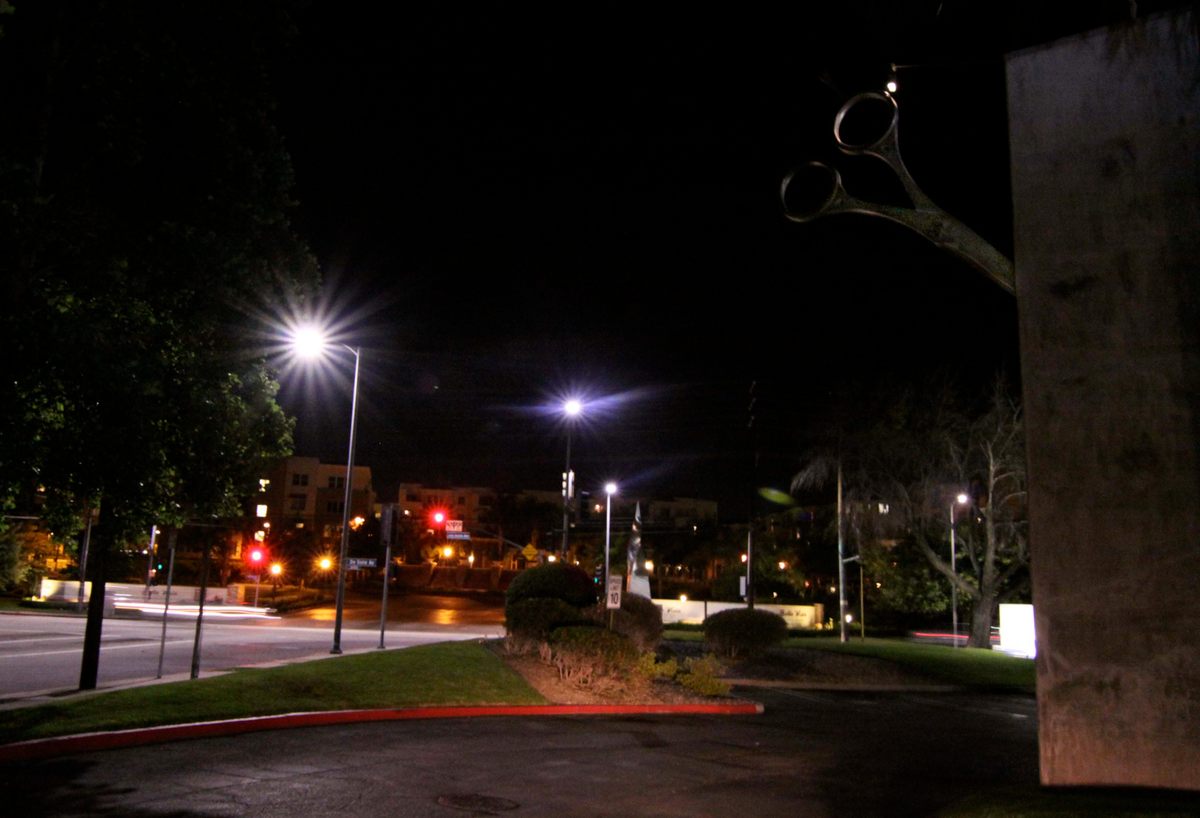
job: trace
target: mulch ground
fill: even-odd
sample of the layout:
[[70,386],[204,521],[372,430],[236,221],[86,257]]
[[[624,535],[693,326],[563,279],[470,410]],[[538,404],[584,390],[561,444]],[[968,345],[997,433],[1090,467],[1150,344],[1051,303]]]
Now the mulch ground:
[[[723,678],[803,685],[891,686],[896,685],[929,684],[929,679],[905,671],[885,661],[799,648],[780,648],[751,659],[724,662]],[[638,678],[621,682],[606,680],[582,687],[560,678],[556,668],[541,661],[537,655],[510,654],[504,648],[502,640],[490,644],[498,656],[550,702],[557,704],[672,704],[713,702],[713,698],[698,695],[673,682],[652,682]],[[659,653],[674,655],[681,663],[685,657],[703,655],[705,647],[701,643],[668,641],[663,643]]]

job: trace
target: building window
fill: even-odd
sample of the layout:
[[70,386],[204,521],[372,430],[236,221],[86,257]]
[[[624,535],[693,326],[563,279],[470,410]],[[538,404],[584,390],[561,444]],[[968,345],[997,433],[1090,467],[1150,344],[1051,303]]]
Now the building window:
[[302,494],[293,494],[289,496],[289,510],[303,512],[306,508],[306,495]]
[[331,514],[336,513],[341,513],[344,509],[345,506],[343,501],[331,501],[326,502],[326,512]]
[[463,496],[459,496],[457,499],[457,505],[461,506],[466,505],[466,498]]
[[328,478],[328,489],[344,489],[345,485],[345,480],[344,476],[332,476]]
[[420,496],[412,492],[406,494],[406,502],[420,502]]
[[292,476],[292,485],[298,487],[304,487],[308,486],[308,474],[294,473]]

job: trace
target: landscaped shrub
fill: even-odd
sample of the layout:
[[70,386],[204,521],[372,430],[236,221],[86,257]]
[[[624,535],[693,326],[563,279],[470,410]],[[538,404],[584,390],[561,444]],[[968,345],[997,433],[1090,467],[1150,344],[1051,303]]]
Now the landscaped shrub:
[[506,608],[523,599],[538,598],[551,598],[558,599],[577,608],[584,608],[593,604],[596,598],[594,583],[589,575],[578,567],[557,562],[528,569],[517,575],[509,585],[506,591]]
[[669,681],[675,678],[679,668],[676,660],[672,657],[660,662],[654,653],[646,652],[639,657],[636,664],[636,672],[647,680],[654,681],[658,680]]
[[696,657],[685,659],[684,670],[676,678],[679,684],[692,691],[707,696],[727,696],[731,689],[730,685],[718,678],[723,669],[719,661],[712,654],[701,657]]
[[613,680],[624,676],[634,667],[638,654],[631,642],[624,636],[600,627],[592,626],[567,626],[552,631],[548,644],[550,660],[558,670],[561,678],[582,686],[591,686],[601,680]]
[[660,607],[647,598],[636,594],[623,594],[620,609],[611,612],[613,630],[629,638],[639,653],[655,650],[661,641],[663,629],[662,612]]
[[704,622],[705,641],[720,655],[735,658],[740,655],[753,655],[781,642],[787,635],[786,621],[777,614],[759,609],[738,609],[721,611],[710,616]]
[[520,653],[530,649],[540,642],[545,641],[557,626],[583,624],[584,616],[580,609],[574,607],[559,599],[553,598],[529,598],[520,600],[506,607],[506,620],[507,644],[511,651]]

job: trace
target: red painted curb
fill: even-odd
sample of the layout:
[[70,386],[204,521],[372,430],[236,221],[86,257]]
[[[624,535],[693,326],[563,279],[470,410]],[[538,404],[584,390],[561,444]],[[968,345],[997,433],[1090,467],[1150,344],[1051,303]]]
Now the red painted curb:
[[763,705],[754,701],[731,704],[625,705],[548,705],[446,706],[297,713],[229,720],[153,727],[111,732],[93,733],[27,741],[0,746],[0,761],[34,760],[74,753],[128,747],[194,738],[234,735],[265,730],[378,721],[476,717],[678,714],[753,715],[763,713]]

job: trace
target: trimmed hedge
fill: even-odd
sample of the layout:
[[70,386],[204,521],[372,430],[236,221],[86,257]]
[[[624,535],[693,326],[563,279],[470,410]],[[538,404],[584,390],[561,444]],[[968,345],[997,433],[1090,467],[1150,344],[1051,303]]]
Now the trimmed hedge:
[[627,637],[640,653],[654,651],[661,642],[663,630],[662,613],[661,608],[649,599],[640,595],[627,593],[622,595],[620,610],[612,610],[612,626],[613,630]]
[[616,681],[627,675],[635,666],[638,654],[632,643],[624,636],[598,626],[570,626],[559,628],[553,631],[547,644],[550,661],[558,669],[560,677],[581,686],[592,686],[599,681]]
[[759,609],[727,609],[709,616],[704,623],[704,634],[706,642],[720,655],[734,658],[740,655],[754,655],[782,642],[787,635],[787,626],[785,620],[775,613]]
[[506,591],[506,608],[521,600],[535,598],[550,598],[557,599],[577,608],[586,608],[596,601],[596,591],[591,577],[579,567],[556,562],[528,569],[514,577]]
[[555,628],[566,625],[579,625],[586,621],[580,609],[574,607],[559,599],[551,598],[530,598],[521,600],[506,607],[506,628],[508,635],[521,640],[541,641],[546,640]]

